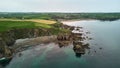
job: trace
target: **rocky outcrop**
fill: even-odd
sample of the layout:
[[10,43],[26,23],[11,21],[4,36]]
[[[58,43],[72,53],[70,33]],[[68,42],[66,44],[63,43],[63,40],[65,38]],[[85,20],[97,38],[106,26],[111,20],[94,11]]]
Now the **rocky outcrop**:
[[13,53],[11,48],[8,47],[6,42],[2,40],[4,39],[0,38],[0,58],[4,57],[8,58],[12,57],[12,53]]
[[74,26],[70,26],[63,24],[61,24],[61,28],[66,29],[72,30],[71,31],[75,29],[75,27]]
[[52,35],[50,36],[43,36],[35,38],[25,39],[21,41],[20,40],[22,39],[17,40],[15,44],[14,43],[13,47],[15,50],[15,52],[20,52],[25,50],[32,46],[35,46],[41,44],[47,44],[51,42],[56,42],[57,40],[56,41],[57,37],[56,35]]
[[59,34],[57,37],[58,40],[61,41],[71,40],[72,39],[70,34]]
[[[87,40],[85,35],[83,31],[82,32],[80,31],[84,28],[82,27],[73,27],[66,25],[64,25],[63,28],[71,30],[71,33],[67,34],[61,34],[57,36],[58,42],[59,47],[62,48],[60,47],[65,47],[69,45],[70,44],[74,45],[73,46],[73,50],[75,53],[76,57],[80,57],[84,54],[86,53],[86,49],[90,49],[89,45],[87,42],[86,44],[82,41]],[[75,32],[74,33],[74,31],[75,31]],[[72,43],[71,44],[71,42],[72,42]]]

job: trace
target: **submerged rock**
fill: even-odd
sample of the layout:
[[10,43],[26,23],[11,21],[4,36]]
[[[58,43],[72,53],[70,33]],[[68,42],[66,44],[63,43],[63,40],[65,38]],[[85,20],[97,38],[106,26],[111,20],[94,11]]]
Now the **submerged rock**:
[[104,48],[100,47],[99,49],[102,50]]
[[76,53],[85,54],[85,48],[81,45],[74,45],[73,49],[75,52]]
[[8,65],[8,64],[12,59],[13,58],[8,58],[2,57],[4,58],[0,58],[0,63],[1,67],[3,67],[7,65]]
[[60,48],[68,46],[71,42],[69,41],[59,41],[57,42]]

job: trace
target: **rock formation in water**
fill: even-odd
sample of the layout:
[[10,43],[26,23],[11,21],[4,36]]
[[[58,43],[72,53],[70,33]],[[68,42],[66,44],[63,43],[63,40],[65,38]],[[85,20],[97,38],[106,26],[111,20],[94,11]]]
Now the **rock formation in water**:
[[[60,47],[65,47],[69,45],[69,44],[73,44],[73,50],[75,53],[76,57],[81,57],[81,55],[85,54],[85,49],[90,49],[89,46],[89,44],[88,43],[84,44],[82,41],[86,40],[85,36],[84,38],[83,35],[84,33],[79,32],[77,33],[72,32],[69,34],[61,34],[57,36],[58,42],[59,47],[62,48]],[[75,28],[71,28],[74,29],[75,31],[79,31],[83,28],[81,27],[73,27]],[[72,27],[68,28],[70,27],[65,25],[65,28],[69,29]],[[71,43],[72,42],[74,43]]]

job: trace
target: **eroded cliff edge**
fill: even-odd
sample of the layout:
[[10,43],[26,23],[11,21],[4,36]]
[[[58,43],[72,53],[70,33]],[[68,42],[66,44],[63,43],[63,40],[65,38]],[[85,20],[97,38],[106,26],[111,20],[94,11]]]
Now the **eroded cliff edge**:
[[24,28],[18,29],[14,28],[10,30],[4,32],[0,32],[0,58],[4,57],[11,58],[13,54],[15,52],[15,48],[14,50],[13,45],[16,41],[18,39],[32,38],[44,36],[48,36],[62,34],[67,34],[68,33],[69,34],[73,28],[74,27],[66,26],[68,25],[58,24],[55,24],[51,26],[54,26],[54,28]]

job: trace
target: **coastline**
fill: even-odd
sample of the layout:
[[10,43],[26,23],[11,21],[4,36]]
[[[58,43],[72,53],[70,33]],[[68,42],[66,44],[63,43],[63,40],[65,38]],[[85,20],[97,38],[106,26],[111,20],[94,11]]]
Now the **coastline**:
[[[82,20],[65,20],[60,22],[63,24],[68,25],[68,24],[76,22],[80,22],[93,21],[99,21],[101,20],[89,19],[85,19],[87,20],[84,19]],[[71,25],[69,25],[69,26],[70,26]]]
[[61,22],[70,22],[81,21],[99,21],[101,20],[93,19],[76,19],[72,20],[61,20]]
[[[71,22],[84,21],[111,21],[109,20],[105,20],[93,19],[74,19],[72,20],[61,20],[60,19],[61,23],[66,22]],[[120,20],[120,19],[116,19],[119,20]],[[117,20],[112,20],[115,21]]]

